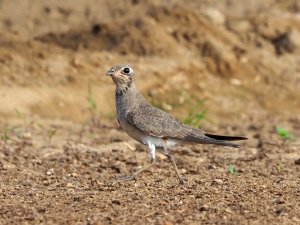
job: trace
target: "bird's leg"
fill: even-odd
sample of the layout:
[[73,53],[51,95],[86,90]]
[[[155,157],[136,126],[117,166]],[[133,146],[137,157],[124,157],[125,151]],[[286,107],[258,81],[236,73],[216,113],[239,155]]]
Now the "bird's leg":
[[164,153],[164,154],[168,159],[171,163],[174,169],[179,180],[180,185],[184,185],[184,179],[181,175],[179,171],[175,161],[173,157],[169,152],[165,150],[163,153]]
[[148,143],[148,150],[150,157],[150,163],[149,163],[145,166],[140,169],[134,173],[132,175],[119,177],[118,180],[127,181],[136,180],[136,177],[142,172],[148,169],[154,165],[155,163],[155,157],[156,149],[154,144],[150,143]]

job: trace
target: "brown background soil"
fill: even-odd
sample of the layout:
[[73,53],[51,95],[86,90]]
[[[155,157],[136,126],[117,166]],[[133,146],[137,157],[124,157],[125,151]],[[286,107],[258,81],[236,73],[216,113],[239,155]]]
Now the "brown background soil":
[[[209,1],[144,1],[74,0],[57,1],[1,0],[0,5],[0,124],[1,131],[0,158],[0,224],[239,224],[300,224],[300,152],[300,4],[297,0]],[[125,134],[115,122],[114,97],[114,85],[104,72],[117,63],[129,63],[135,68],[138,87],[149,101],[183,120],[193,111],[207,110],[206,119],[200,123],[209,132],[234,135],[246,135],[250,140],[241,143],[241,149],[229,149],[216,146],[183,146],[173,150],[180,172],[188,179],[185,187],[179,187],[173,170],[164,157],[159,155],[157,166],[142,174],[137,181],[121,183],[115,181],[118,176],[129,174],[147,162],[148,158],[145,149]],[[292,141],[283,141],[275,132],[275,126],[285,127],[293,136]],[[97,107],[94,111],[90,109],[88,99],[90,88]],[[231,175],[228,170],[230,163],[235,164],[236,172]]]

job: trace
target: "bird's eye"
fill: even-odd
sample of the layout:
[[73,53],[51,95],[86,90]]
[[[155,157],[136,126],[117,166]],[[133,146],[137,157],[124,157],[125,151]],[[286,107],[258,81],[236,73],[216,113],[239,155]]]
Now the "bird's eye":
[[130,72],[130,68],[127,67],[123,69],[123,71],[125,74],[129,74]]

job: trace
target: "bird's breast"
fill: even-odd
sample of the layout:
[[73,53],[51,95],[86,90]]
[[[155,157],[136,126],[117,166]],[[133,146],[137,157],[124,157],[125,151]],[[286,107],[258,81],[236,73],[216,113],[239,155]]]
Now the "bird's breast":
[[119,116],[118,120],[123,130],[130,136],[139,142],[143,143],[142,140],[142,136],[143,136],[142,132],[135,127],[131,124],[125,119],[121,117],[121,119]]

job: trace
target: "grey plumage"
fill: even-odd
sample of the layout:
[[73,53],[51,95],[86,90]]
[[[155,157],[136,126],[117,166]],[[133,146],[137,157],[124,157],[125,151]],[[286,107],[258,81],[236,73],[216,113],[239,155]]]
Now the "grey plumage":
[[155,107],[151,106],[137,90],[133,80],[134,72],[130,66],[126,65],[118,65],[111,68],[107,73],[107,75],[111,76],[116,85],[116,108],[119,122],[123,129],[131,136],[138,141],[148,146],[152,161],[155,159],[155,149],[158,148],[170,159],[182,184],[183,181],[170,154],[169,148],[177,145],[178,144],[214,144],[232,147],[239,147],[239,145],[228,142],[229,141],[242,140],[247,139],[243,137],[235,137],[207,134],[202,130],[193,128],[185,125],[175,118],[167,113]]
[[[134,101],[133,107],[129,104],[126,105],[127,110],[124,115],[126,120],[132,125],[138,129],[142,132],[147,135],[153,136],[165,139],[169,139],[169,138],[190,143],[216,144],[234,147],[238,147],[238,145],[226,142],[222,140],[218,140],[212,137],[207,136],[202,130],[193,128],[183,124],[172,116],[161,110],[152,106],[148,103],[138,94],[136,100],[140,101]],[[121,99],[116,102],[122,101]],[[118,96],[117,98],[123,98]]]

